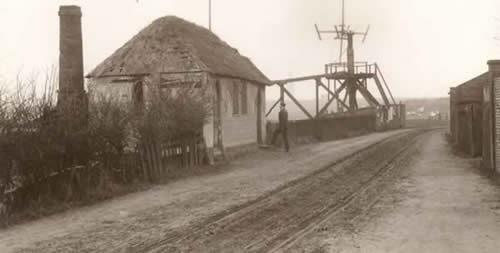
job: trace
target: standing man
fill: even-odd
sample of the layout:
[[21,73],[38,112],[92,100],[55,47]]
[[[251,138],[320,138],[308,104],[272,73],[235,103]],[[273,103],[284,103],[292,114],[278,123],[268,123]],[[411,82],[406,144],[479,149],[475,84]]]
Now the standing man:
[[289,152],[289,146],[287,132],[288,117],[288,113],[285,107],[285,103],[282,102],[280,105],[279,120],[279,125],[277,129],[275,131],[273,135],[272,141],[272,145],[275,145],[276,139],[279,134],[281,134],[283,138],[283,140],[286,152]]

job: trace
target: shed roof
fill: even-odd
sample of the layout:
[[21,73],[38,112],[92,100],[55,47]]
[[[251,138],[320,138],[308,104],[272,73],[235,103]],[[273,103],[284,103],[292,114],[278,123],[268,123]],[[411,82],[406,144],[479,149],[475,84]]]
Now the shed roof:
[[125,76],[141,75],[153,73],[179,73],[203,71],[219,75],[243,79],[256,82],[256,83],[270,85],[270,81],[248,58],[242,55],[234,48],[230,46],[209,30],[203,27],[174,16],[167,16],[158,19],[142,30],[89,73],[86,77]]
[[483,92],[482,88],[487,83],[489,75],[489,71],[482,74],[458,86],[456,90],[456,97],[457,95],[456,102],[459,103],[476,103],[482,101]]
[[456,87],[459,87],[469,88],[478,87],[482,87],[486,82],[487,84],[489,72],[486,72],[482,74],[473,78],[472,79],[461,84]]

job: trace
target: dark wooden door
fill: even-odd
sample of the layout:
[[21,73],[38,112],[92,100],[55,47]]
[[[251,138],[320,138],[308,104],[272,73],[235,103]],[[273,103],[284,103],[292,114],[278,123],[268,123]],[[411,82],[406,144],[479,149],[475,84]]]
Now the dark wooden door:
[[214,142],[215,152],[224,155],[223,137],[222,128],[222,100],[223,102],[222,93],[222,88],[219,80],[217,80],[215,86],[216,94],[214,122]]
[[257,142],[258,144],[262,144],[263,143],[262,132],[262,116],[263,114],[262,109],[262,105],[263,101],[262,96],[263,88],[258,87],[256,102],[257,106],[256,111],[257,118],[256,122],[257,126]]

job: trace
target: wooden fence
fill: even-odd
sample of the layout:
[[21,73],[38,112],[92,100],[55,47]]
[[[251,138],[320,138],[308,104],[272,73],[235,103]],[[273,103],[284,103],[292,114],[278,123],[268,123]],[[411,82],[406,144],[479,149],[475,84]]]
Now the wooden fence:
[[[72,199],[81,199],[91,189],[98,189],[109,181],[120,184],[127,184],[138,179],[153,182],[165,176],[172,170],[202,165],[204,161],[205,153],[203,138],[199,137],[183,140],[172,141],[158,146],[155,142],[150,142],[146,145],[140,145],[135,153],[125,154],[107,159],[103,162],[91,162],[85,166],[76,166],[55,172],[46,177],[37,179],[28,184],[5,187],[0,185],[0,219],[8,213],[12,213],[27,207],[31,201],[36,200],[43,196],[49,196],[64,201]],[[10,180],[0,180],[1,184]]]
[[172,141],[166,143],[160,144],[153,140],[140,144],[138,149],[142,168],[142,173],[145,180],[153,181],[157,178],[161,177],[168,173],[170,169],[177,168],[184,168],[201,165],[204,161],[205,148],[204,147],[203,138],[199,137]]

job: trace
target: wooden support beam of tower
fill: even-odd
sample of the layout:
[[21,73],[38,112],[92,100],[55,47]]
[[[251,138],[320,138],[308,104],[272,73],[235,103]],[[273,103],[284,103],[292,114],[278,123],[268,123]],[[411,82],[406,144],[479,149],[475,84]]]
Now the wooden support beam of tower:
[[381,95],[385,105],[390,105],[389,99],[388,98],[378,77],[378,76],[375,75],[374,78],[374,80]]
[[284,97],[285,87],[285,83],[279,83],[280,89],[280,103],[283,104],[285,103]]
[[268,111],[265,116],[268,117],[269,115],[278,104],[280,103],[281,99],[278,99],[271,107]]
[[287,83],[297,82],[310,80],[314,80],[320,78],[336,78],[336,75],[332,74],[323,74],[319,75],[314,75],[301,77],[295,78],[284,79],[278,80],[274,80],[273,83],[275,83],[279,85],[283,84],[284,85]]
[[313,117],[300,103],[284,86],[283,84],[282,86],[282,90],[299,108],[307,115],[309,119],[313,119]]
[[315,100],[316,104],[316,116],[318,115],[319,111],[319,85],[317,81],[315,87],[316,95],[316,100],[315,98],[316,102]]
[[342,101],[344,103],[348,102],[347,101],[348,94],[349,93],[345,92],[344,97]]
[[381,105],[379,103],[373,95],[365,88],[360,80],[356,80],[356,87],[360,92],[366,100],[370,105],[371,106],[377,106]]
[[[348,109],[350,107],[342,101],[340,99],[338,96],[340,92],[341,92],[345,83],[339,82],[341,85],[338,90],[334,90],[334,92],[331,91],[326,85],[321,82],[321,80],[317,79],[316,81],[318,85],[324,88],[332,97],[332,101],[336,99],[344,108]],[[329,100],[330,102],[330,99]]]
[[[339,100],[338,95],[346,86],[345,83],[342,83],[338,90],[334,93],[333,92],[333,97],[326,103],[320,111],[318,115],[315,117],[319,117],[324,114],[329,106],[335,99]],[[349,108],[345,103],[342,103],[348,110]]]
[[375,64],[376,73],[378,73],[382,79],[383,82],[394,104],[396,104],[396,102],[392,94],[391,90],[390,90],[384,77],[382,72],[381,72],[379,67],[378,64]]

